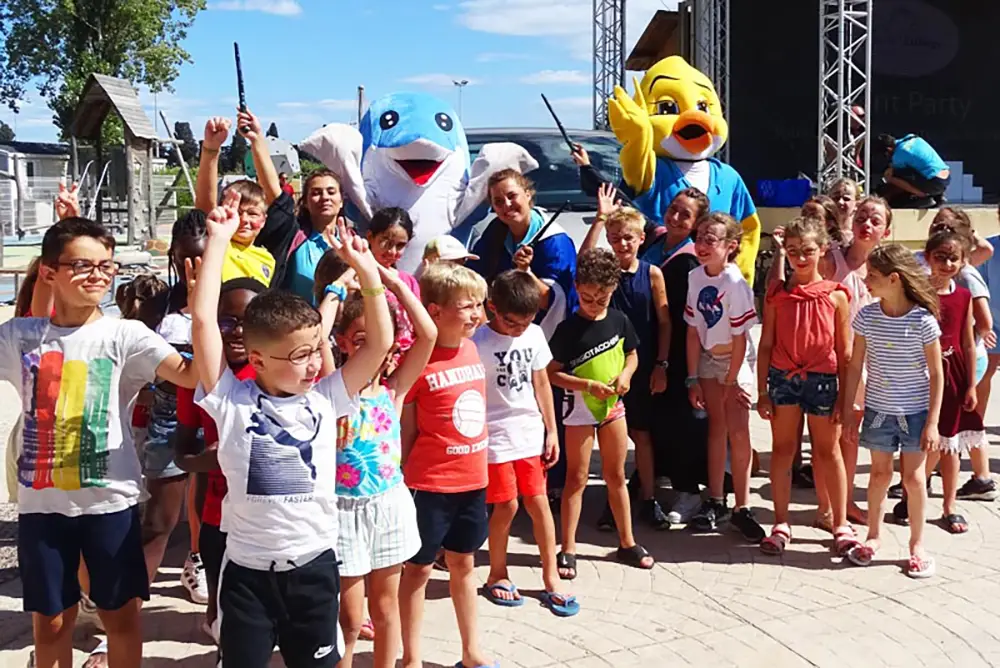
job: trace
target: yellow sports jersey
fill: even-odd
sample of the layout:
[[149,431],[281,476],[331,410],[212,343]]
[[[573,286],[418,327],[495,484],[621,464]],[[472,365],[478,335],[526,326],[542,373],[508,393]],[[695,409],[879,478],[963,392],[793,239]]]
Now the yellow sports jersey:
[[225,256],[222,271],[222,282],[245,277],[257,280],[266,286],[270,286],[275,267],[275,260],[271,253],[264,248],[252,245],[244,247],[231,242]]

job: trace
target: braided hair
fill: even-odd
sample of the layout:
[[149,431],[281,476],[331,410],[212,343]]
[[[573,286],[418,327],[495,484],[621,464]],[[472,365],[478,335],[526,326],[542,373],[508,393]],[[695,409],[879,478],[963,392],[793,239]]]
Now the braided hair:
[[206,220],[208,216],[202,211],[195,208],[176,220],[172,228],[168,267],[168,282],[171,286],[167,309],[168,313],[179,311],[187,306],[187,286],[184,273],[184,259],[198,257],[202,254],[181,254],[193,247],[207,241],[208,236]]

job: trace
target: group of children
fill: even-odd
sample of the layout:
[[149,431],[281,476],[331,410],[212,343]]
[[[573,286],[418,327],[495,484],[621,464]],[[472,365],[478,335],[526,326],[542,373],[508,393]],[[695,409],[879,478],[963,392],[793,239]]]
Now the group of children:
[[[841,182],[778,233],[781,248],[766,294],[759,348],[749,336],[757,318],[753,292],[734,263],[742,228],[694,189],[682,191],[667,212],[662,240],[643,250],[645,219],[616,202],[613,187],[601,188],[597,218],[575,261],[577,308],[548,337],[536,321],[549,307],[548,286],[531,272],[529,237],[511,250],[514,267],[487,282],[463,263],[477,258],[448,236],[429,243],[418,280],[393,266],[414,233],[405,210],[376,211],[363,239],[345,220],[337,175],[323,171],[308,177],[298,210],[275,172],[256,116],[241,111],[235,123],[250,142],[260,182],[240,181],[217,193],[218,148],[228,136],[230,121],[216,117],[207,123],[194,210],[175,224],[169,258],[174,285],[142,276],[120,292],[121,319],[103,316],[100,305],[115,279],[114,237],[80,215],[71,191],[60,194],[60,221],[46,233],[36,276],[18,307],[18,317],[0,326],[0,376],[19,389],[24,404],[16,470],[20,510],[18,544],[26,610],[33,612],[34,666],[71,666],[77,603],[94,606],[108,636],[90,666],[139,667],[142,653],[140,610],[186,498],[193,535],[184,584],[208,604],[206,631],[218,642],[221,667],[265,667],[277,645],[288,667],[351,665],[358,637],[373,637],[375,666],[420,666],[424,601],[433,567],[445,567],[463,648],[457,667],[499,666],[480,648],[473,556],[488,541],[490,568],[482,594],[495,605],[515,607],[525,603],[506,566],[509,535],[520,502],[530,516],[542,563],[541,603],[559,617],[576,615],[581,603],[559,585],[577,576],[576,536],[595,437],[609,497],[604,522],[618,531],[617,560],[637,568],[652,569],[654,557],[635,541],[625,455],[634,442],[641,518],[659,530],[680,522],[705,533],[730,524],[767,554],[780,555],[790,544],[791,471],[808,424],[819,509],[817,524],[832,531],[836,553],[864,567],[879,548],[881,509],[893,475],[892,454],[901,452],[903,500],[893,515],[911,525],[909,576],[933,575],[935,562],[921,547],[927,479],[938,462],[944,483],[946,525],[956,533],[969,527],[956,510],[960,453],[985,445],[979,385],[996,367],[978,362],[977,338],[996,346],[986,284],[970,264],[991,259],[993,245],[977,238],[959,210],[939,213],[921,261],[900,245],[881,245],[892,219],[886,203]],[[702,500],[694,472],[666,514],[655,499],[654,399],[678,388],[685,415],[707,423],[705,449],[707,494]],[[759,413],[773,428],[771,471],[775,522],[768,535],[750,507],[751,448],[748,418],[756,375]],[[866,540],[858,540],[850,524],[861,512],[851,499],[858,444],[872,451]],[[559,460],[561,444],[567,470],[561,509],[561,551],[546,488],[546,471]],[[502,174],[490,181],[490,193],[523,187],[524,176]]]

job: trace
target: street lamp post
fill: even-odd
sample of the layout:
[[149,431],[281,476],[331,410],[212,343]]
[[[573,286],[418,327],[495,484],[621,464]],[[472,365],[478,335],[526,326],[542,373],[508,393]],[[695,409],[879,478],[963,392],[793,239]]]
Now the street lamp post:
[[462,121],[462,95],[463,89],[470,81],[463,79],[461,80],[453,80],[454,85],[458,88],[458,110],[459,120]]

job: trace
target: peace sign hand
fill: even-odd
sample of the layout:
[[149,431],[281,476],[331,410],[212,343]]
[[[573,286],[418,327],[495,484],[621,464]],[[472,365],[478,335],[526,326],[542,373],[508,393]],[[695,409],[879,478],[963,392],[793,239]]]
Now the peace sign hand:
[[55,206],[57,217],[60,221],[73,217],[79,217],[81,213],[78,197],[79,184],[73,183],[68,190],[64,184],[60,182],[58,193],[55,200]]

